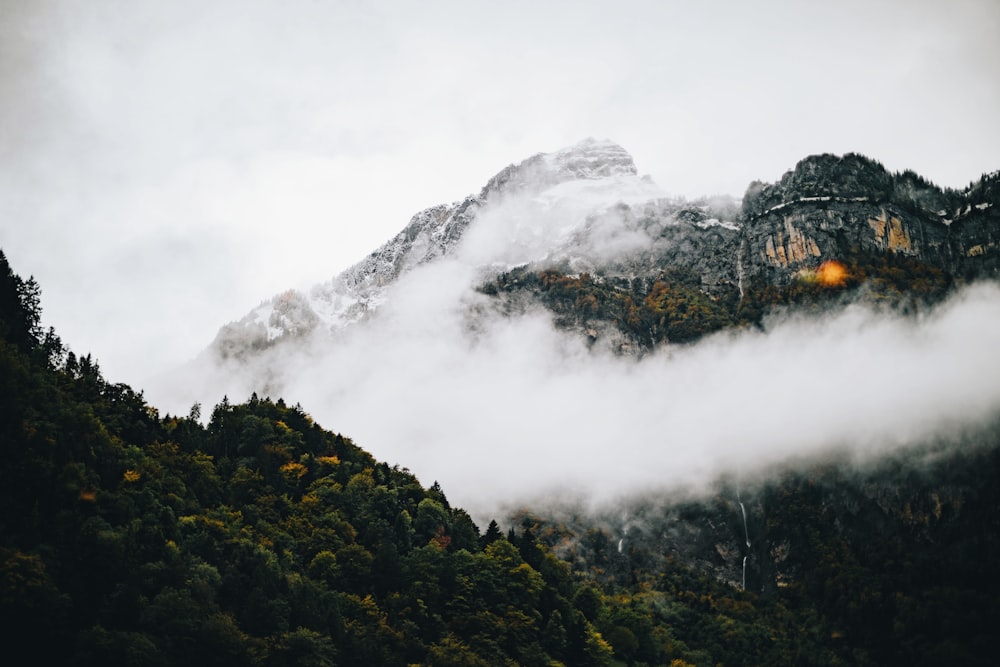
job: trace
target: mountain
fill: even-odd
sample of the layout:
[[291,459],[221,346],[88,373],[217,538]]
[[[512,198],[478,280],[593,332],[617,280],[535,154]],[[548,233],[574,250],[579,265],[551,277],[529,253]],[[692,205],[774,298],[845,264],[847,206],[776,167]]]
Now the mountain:
[[[1000,172],[989,174],[960,191],[941,189],[911,171],[891,175],[880,163],[857,154],[809,156],[774,183],[752,182],[741,200],[723,196],[689,201],[666,196],[648,177],[640,177],[630,154],[615,143],[589,139],[551,154],[539,154],[501,170],[476,194],[417,213],[398,235],[358,263],[305,293],[291,290],[269,299],[240,320],[223,326],[208,350],[209,358],[245,360],[279,344],[333,334],[372,316],[385,302],[388,288],[415,269],[451,258],[472,267],[486,294],[506,300],[503,309],[521,311],[538,300],[538,290],[522,290],[526,273],[530,289],[543,269],[571,277],[586,275],[609,302],[630,292],[639,304],[649,297],[657,282],[685,285],[684,301],[700,301],[707,309],[721,300],[727,313],[669,335],[632,317],[632,331],[620,312],[581,318],[555,310],[563,322],[592,337],[601,334],[617,351],[643,349],[667,340],[687,340],[742,320],[759,320],[762,306],[751,292],[793,289],[828,260],[851,263],[851,288],[901,269],[927,274],[935,292],[946,283],[1000,275]],[[552,300],[540,299],[552,309]]]
[[[499,171],[479,192],[455,203],[433,207],[417,213],[400,233],[363,260],[305,294],[291,290],[268,300],[239,321],[223,326],[210,349],[221,358],[242,358],[281,342],[319,332],[336,332],[367,317],[384,303],[386,289],[415,268],[466,252],[462,260],[476,265],[482,280],[518,266],[542,262],[567,265],[574,271],[606,270],[621,274],[653,276],[663,265],[689,266],[702,272],[708,284],[730,284],[736,280],[734,268],[724,256],[734,256],[738,238],[738,202],[726,197],[688,202],[668,198],[647,178],[639,177],[632,156],[612,142],[587,139],[572,147],[549,154],[539,154]],[[475,238],[463,248],[471,229]]]

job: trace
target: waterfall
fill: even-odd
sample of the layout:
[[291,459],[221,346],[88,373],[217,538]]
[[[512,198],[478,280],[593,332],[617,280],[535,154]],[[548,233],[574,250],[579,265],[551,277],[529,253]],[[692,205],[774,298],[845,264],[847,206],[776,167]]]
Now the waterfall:
[[738,289],[741,302],[744,297],[744,277],[745,271],[742,260],[744,255],[747,251],[747,237],[743,236],[737,252],[737,257],[736,266],[738,282]]
[[745,508],[742,502],[738,501],[741,508],[744,526],[746,545],[748,549],[751,545],[748,532],[746,515]]
[[[741,499],[739,485],[737,485],[737,494],[738,504],[740,505],[743,521],[746,547],[749,551],[751,544],[748,529],[745,507]],[[745,592],[746,589],[746,563],[749,553],[743,556],[742,567],[742,587]]]
[[623,530],[622,528],[622,537],[619,541],[617,547],[618,553],[623,553],[623,547],[624,537],[627,536],[628,530],[628,513],[623,511],[622,516]]

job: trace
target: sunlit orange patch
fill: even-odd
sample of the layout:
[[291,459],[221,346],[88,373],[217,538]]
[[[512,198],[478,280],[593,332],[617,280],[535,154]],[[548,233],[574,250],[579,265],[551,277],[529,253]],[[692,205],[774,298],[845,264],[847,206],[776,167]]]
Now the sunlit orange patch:
[[827,260],[820,265],[816,272],[816,278],[819,283],[827,287],[839,287],[844,286],[849,275],[846,267],[842,264],[834,260]]
[[96,502],[96,492],[92,490],[88,489],[81,489],[79,493],[79,497],[81,501],[88,502]]

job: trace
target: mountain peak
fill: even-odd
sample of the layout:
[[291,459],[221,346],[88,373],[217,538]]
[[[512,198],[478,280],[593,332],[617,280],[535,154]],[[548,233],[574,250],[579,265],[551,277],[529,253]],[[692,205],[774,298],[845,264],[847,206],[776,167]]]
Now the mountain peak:
[[574,145],[551,153],[539,153],[515,165],[510,165],[491,178],[480,194],[481,198],[486,199],[497,194],[503,195],[526,190],[539,190],[571,180],[591,180],[617,176],[636,176],[637,172],[632,156],[621,146],[611,141],[587,138]]
[[577,179],[588,179],[601,178],[616,175],[636,175],[637,171],[632,156],[621,146],[608,140],[600,140],[588,138],[571,147],[562,149],[546,156],[547,161],[558,171],[571,174]]

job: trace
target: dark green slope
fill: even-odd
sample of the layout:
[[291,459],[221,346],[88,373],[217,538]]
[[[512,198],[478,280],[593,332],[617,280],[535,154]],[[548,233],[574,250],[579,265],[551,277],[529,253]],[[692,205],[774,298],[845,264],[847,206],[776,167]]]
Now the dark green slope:
[[465,511],[451,506],[437,484],[425,489],[407,470],[379,463],[348,439],[320,428],[300,407],[255,397],[242,404],[219,403],[203,427],[194,408],[190,417],[161,416],[128,386],[106,382],[92,358],[63,353],[52,334],[38,335],[37,285],[17,279],[4,258],[0,260],[0,444],[3,460],[0,476],[0,627],[7,657],[28,656],[33,664],[126,665],[290,665],[525,664],[606,664],[612,651],[574,603],[577,591],[566,566],[528,540],[508,541],[494,525],[482,535]]
[[993,665],[998,645],[994,628],[1000,617],[1000,581],[996,576],[1000,553],[1000,432],[1000,425],[954,441],[938,443],[862,466],[843,459],[775,472],[762,481],[721,480],[711,494],[695,497],[645,497],[593,514],[574,508],[532,507],[514,517],[571,566],[576,579],[594,581],[613,599],[640,602],[661,616],[675,638],[702,655],[699,664],[938,664]]

